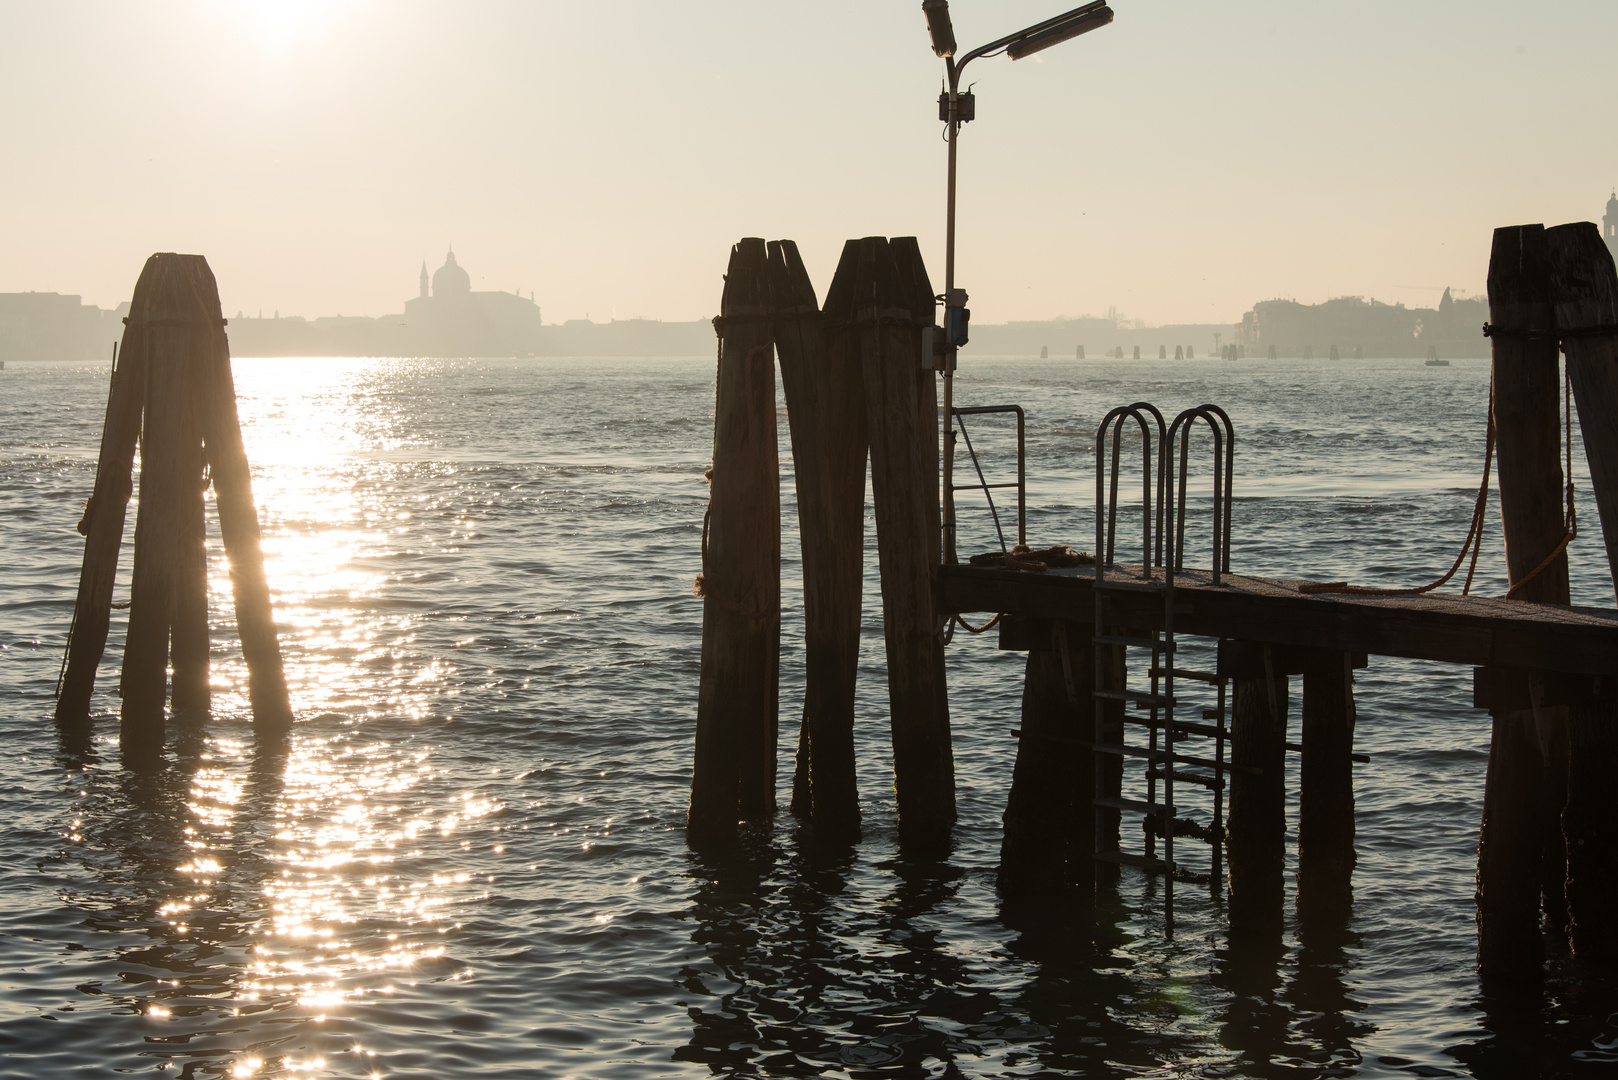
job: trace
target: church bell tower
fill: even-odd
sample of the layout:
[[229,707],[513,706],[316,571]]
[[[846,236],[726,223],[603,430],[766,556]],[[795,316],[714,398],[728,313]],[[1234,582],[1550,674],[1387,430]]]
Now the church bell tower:
[[428,297],[429,293],[429,277],[426,265],[424,260],[421,267],[420,276],[420,297],[424,299]]
[[1603,236],[1615,260],[1618,261],[1618,190],[1615,190],[1609,199],[1603,219]]

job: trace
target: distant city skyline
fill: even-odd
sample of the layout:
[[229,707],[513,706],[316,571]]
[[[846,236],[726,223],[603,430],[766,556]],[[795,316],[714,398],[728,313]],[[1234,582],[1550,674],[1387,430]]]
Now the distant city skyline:
[[[453,244],[473,268],[472,290],[532,293],[549,318],[697,320],[716,308],[728,245],[743,235],[796,238],[823,293],[843,239],[864,234],[917,235],[935,278],[942,282],[943,148],[933,103],[940,79],[917,0],[874,5],[835,0],[807,9],[714,0],[671,7],[638,2],[427,4],[416,0],[221,4],[174,0],[127,6],[0,3],[0,84],[12,105],[0,192],[8,241],[0,292],[58,291],[110,309],[127,298],[146,255],[163,249],[207,255],[228,310],[385,315],[411,294],[417,268]],[[1113,26],[1018,63],[992,58],[973,66],[978,119],[962,133],[960,273],[977,321],[1002,322],[1117,312],[1151,323],[1232,321],[1259,298],[1357,296],[1431,307],[1446,288],[1481,294],[1492,228],[1527,221],[1596,220],[1618,177],[1610,104],[1618,98],[1618,4],[1577,0],[1531,9],[1497,0],[1370,1],[1348,8],[1253,0],[1218,5],[1116,0]],[[1063,0],[955,0],[951,8],[962,45],[988,39],[1061,9]],[[1555,153],[1514,148],[1514,132]]]

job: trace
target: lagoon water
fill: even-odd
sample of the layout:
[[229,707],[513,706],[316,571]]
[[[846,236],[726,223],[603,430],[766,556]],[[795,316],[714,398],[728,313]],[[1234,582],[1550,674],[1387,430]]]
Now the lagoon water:
[[[896,852],[874,548],[869,559],[859,712],[866,839],[853,851],[819,851],[785,815],[726,854],[693,855],[683,840],[703,610],[691,592],[707,491],[713,358],[645,360],[237,360],[237,383],[298,723],[288,742],[254,740],[219,548],[211,546],[216,705],[206,722],[173,722],[166,764],[146,773],[119,767],[115,710],[123,615],[115,617],[88,742],[58,735],[50,715],[83,545],[74,527],[94,477],[107,367],[11,363],[0,377],[0,1072],[17,1077],[987,1077],[1590,1077],[1618,1075],[1618,990],[1559,956],[1543,999],[1484,1001],[1473,973],[1472,882],[1489,730],[1464,668],[1378,658],[1358,676],[1356,909],[1345,941],[1299,943],[1269,965],[1229,953],[1218,896],[1183,885],[1171,938],[1151,879],[1125,871],[1098,957],[1068,927],[1018,921],[1002,909],[993,884],[1020,692],[1022,656],[959,633],[947,651],[962,816],[947,863],[908,862]],[[1170,413],[1209,400],[1227,408],[1238,431],[1234,570],[1386,585],[1422,584],[1447,568],[1463,538],[1482,464],[1487,362],[1048,361],[965,359],[959,404],[1022,403],[1029,415],[1030,541],[1091,546],[1092,433],[1110,406],[1146,398]],[[783,414],[784,604],[781,791],[786,792],[803,681],[794,510]],[[1579,448],[1583,534],[1573,547],[1575,603],[1614,603]],[[962,495],[963,550],[993,547],[988,514]],[[1504,591],[1498,522],[1492,517],[1477,588]],[[1007,466],[1006,439],[985,419],[972,429],[990,471]]]

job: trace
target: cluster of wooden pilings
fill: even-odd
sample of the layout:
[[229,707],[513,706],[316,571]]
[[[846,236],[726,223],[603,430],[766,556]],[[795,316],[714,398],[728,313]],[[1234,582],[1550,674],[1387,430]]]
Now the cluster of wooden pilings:
[[120,745],[127,756],[153,755],[164,747],[166,705],[177,713],[206,713],[210,703],[210,650],[207,607],[205,491],[214,488],[221,537],[228,560],[255,724],[261,730],[285,730],[292,716],[262,557],[260,531],[239,420],[217,284],[203,256],[163,253],[151,255],[137,281],[112,377],[94,488],[79,526],[86,545],[55,717],[60,724],[81,725],[88,721],[95,679],[109,633],[114,587],[138,445],[141,464],[129,617],[120,685]]
[[[1576,956],[1618,965],[1618,848],[1610,800],[1613,779],[1618,773],[1618,696],[1609,680],[1565,680],[1550,672],[1511,665],[1507,660],[1479,671],[1479,702],[1490,708],[1492,732],[1477,877],[1479,974],[1493,980],[1535,980],[1543,970],[1546,934],[1566,942]],[[1610,568],[1618,568],[1618,273],[1595,225],[1582,222],[1545,229],[1541,224],[1503,228],[1495,232],[1488,280],[1493,358],[1493,412],[1507,568],[1514,599],[1553,605],[1569,604],[1567,544],[1574,527],[1563,425],[1559,347],[1580,422]]]
[[941,850],[955,821],[953,763],[935,577],[940,558],[936,374],[932,338],[935,297],[914,238],[868,237],[847,242],[822,307],[792,241],[743,240],[732,249],[721,305],[714,448],[698,590],[705,599],[695,759],[687,834],[696,841],[734,836],[740,820],[767,821],[775,811],[780,535],[773,354],[779,355],[796,478],[805,598],[806,691],[791,804],[823,840],[849,843],[860,836],[853,730],[861,600],[865,466],[870,463],[882,589],[895,783],[902,843],[910,850]]

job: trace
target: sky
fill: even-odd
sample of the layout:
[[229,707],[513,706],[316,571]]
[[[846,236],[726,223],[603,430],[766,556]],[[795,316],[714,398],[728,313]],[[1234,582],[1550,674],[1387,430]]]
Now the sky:
[[[822,296],[846,237],[916,235],[942,289],[946,153],[935,105],[943,66],[930,52],[919,0],[615,0],[510,2],[387,0],[0,0],[0,290],[75,293],[105,308],[126,300],[146,256],[158,250],[204,253],[217,275],[227,314],[379,315],[398,311],[451,244],[477,289],[533,292],[546,319],[705,318],[716,312],[729,245],[742,236],[796,239]],[[987,57],[969,66],[978,115],[961,133],[958,274],[979,323],[1117,312],[1148,323],[1236,321],[1256,300],[1354,295],[1431,307],[1446,286],[1481,293],[1494,226],[1598,219],[1618,177],[1618,7],[1612,0],[1361,0],[1113,0],[1114,24],[1021,61]],[[962,51],[1054,14],[1078,0],[957,0],[950,6]]]

